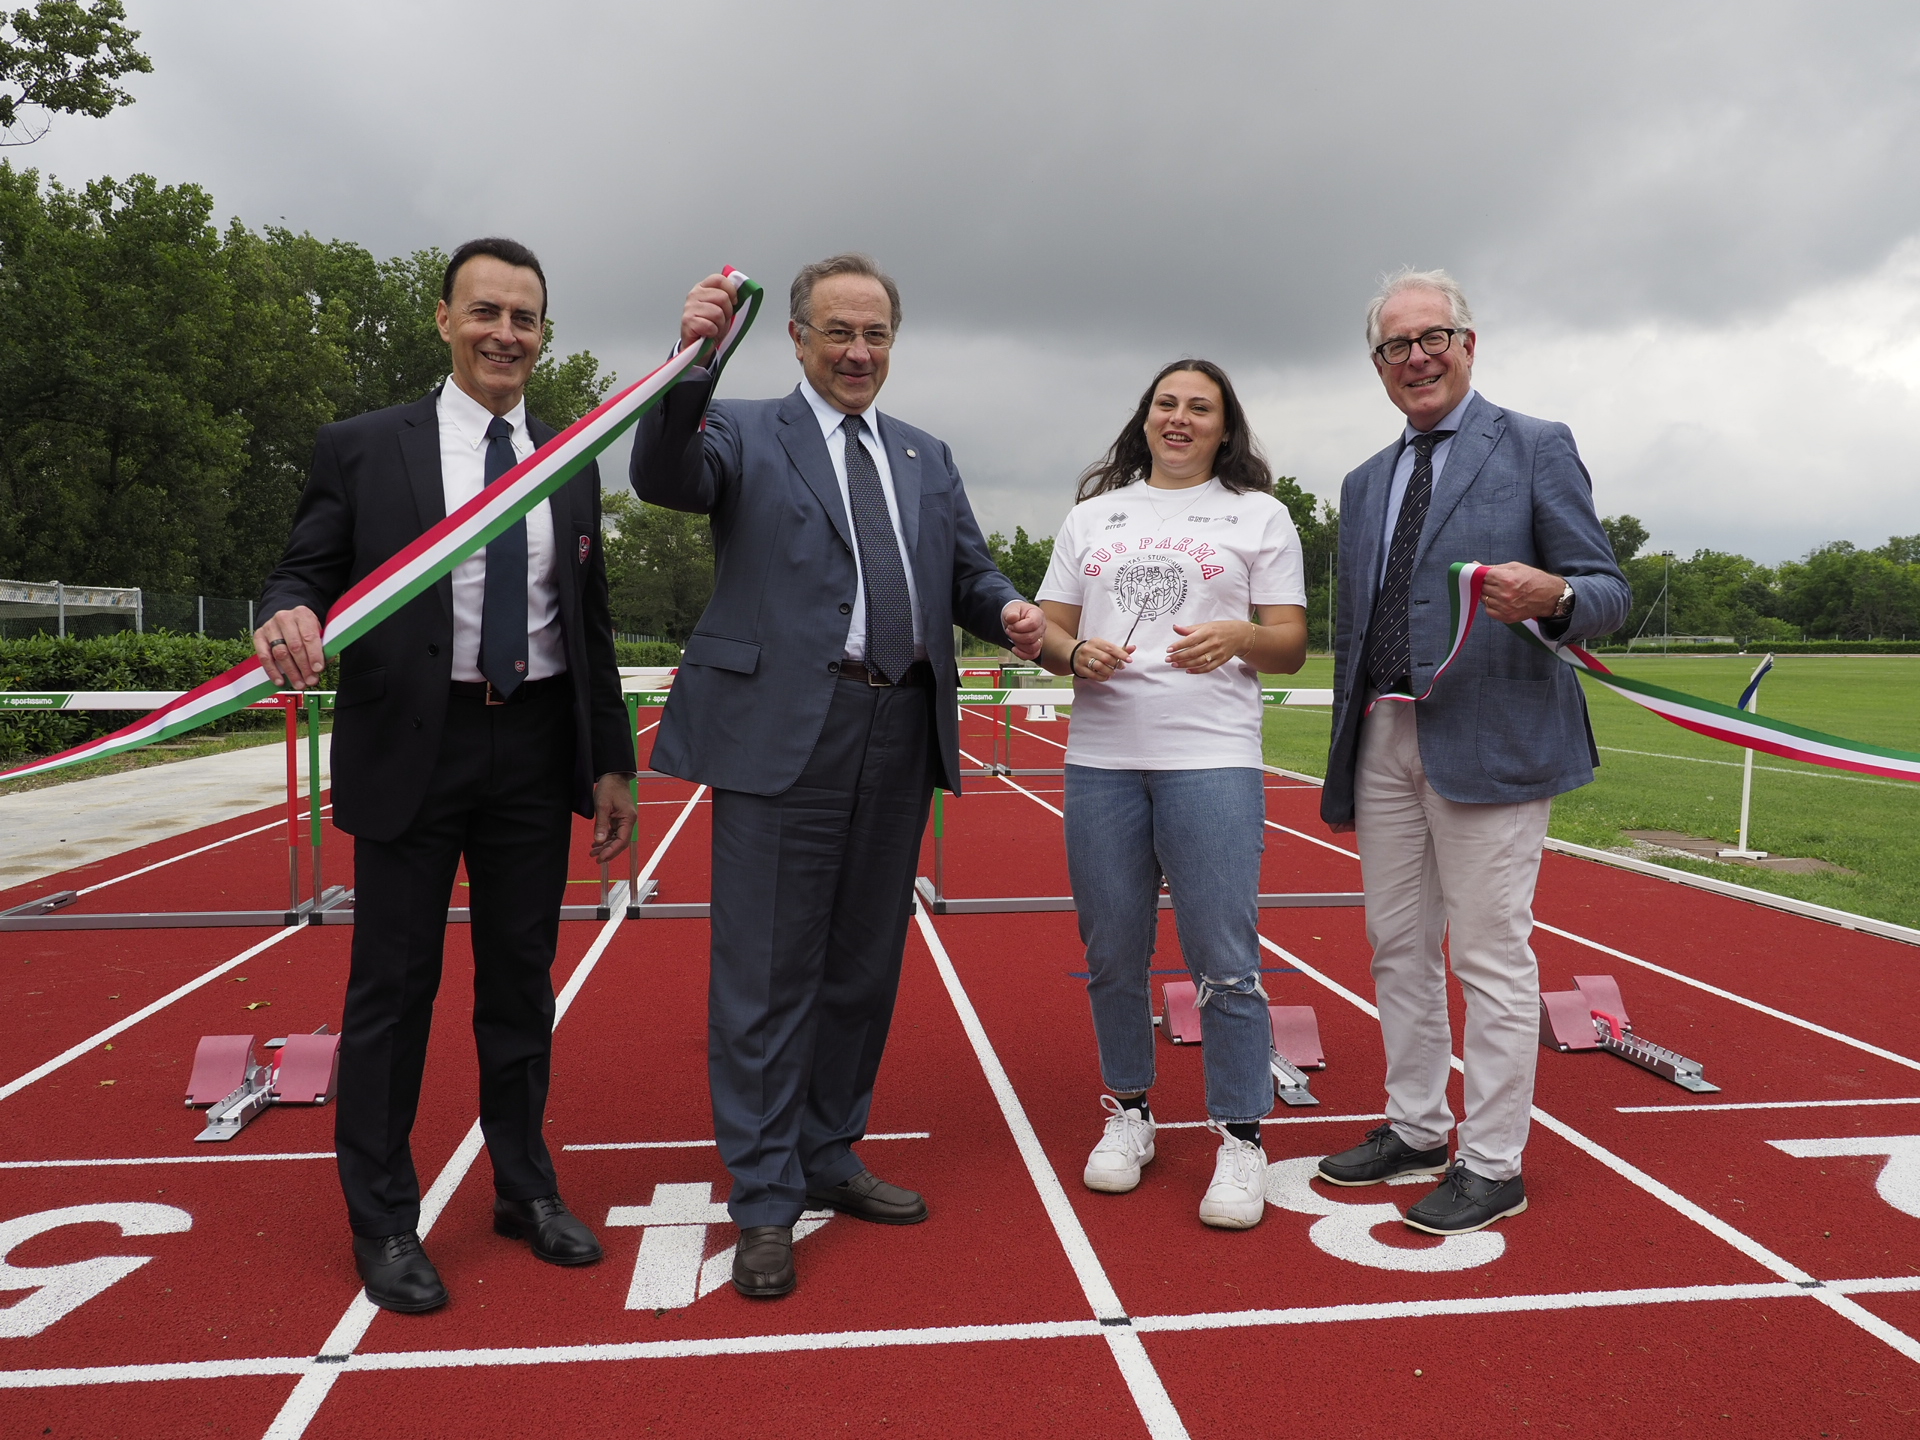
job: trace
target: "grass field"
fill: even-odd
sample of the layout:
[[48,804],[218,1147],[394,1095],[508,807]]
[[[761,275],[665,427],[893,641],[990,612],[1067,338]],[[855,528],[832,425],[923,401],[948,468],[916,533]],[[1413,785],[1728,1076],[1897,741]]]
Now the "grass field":
[[[1663,864],[1912,926],[1920,926],[1920,786],[1858,776],[1757,756],[1749,844],[1779,856],[1814,856],[1855,873],[1792,875],[1715,862],[1662,859]],[[1737,840],[1742,752],[1683,730],[1589,682],[1584,682],[1603,765],[1594,784],[1556,799],[1550,833],[1559,838],[1604,849],[1622,845],[1624,829],[1671,830],[1733,843]],[[1839,736],[1920,752],[1920,656],[1838,657],[1783,657],[1761,687],[1762,712]],[[1610,669],[1731,705],[1757,662],[1753,656],[1671,657],[1605,657]],[[1265,712],[1268,763],[1324,775],[1329,711],[1276,707]],[[1330,686],[1331,660],[1315,656],[1290,684]]]

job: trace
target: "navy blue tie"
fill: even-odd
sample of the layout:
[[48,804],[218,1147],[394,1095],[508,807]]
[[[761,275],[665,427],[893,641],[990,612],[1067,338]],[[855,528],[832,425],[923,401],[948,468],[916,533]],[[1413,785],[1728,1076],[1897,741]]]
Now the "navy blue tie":
[[1410,686],[1410,596],[1415,556],[1431,502],[1433,452],[1438,445],[1455,432],[1437,430],[1417,435],[1409,442],[1416,459],[1392,535],[1381,589],[1375,605],[1372,626],[1365,643],[1365,661],[1368,683],[1382,693]]
[[[500,700],[509,697],[526,678],[528,658],[528,541],[524,518],[487,544],[479,668]],[[486,433],[488,443],[484,474],[485,485],[491,486],[518,463],[511,442],[512,424],[497,416],[490,421]]]
[[864,659],[867,666],[897,684],[913,661],[913,635],[911,603],[898,537],[891,521],[877,466],[858,438],[866,427],[861,416],[848,415],[842,423],[849,494],[864,586],[866,634]]

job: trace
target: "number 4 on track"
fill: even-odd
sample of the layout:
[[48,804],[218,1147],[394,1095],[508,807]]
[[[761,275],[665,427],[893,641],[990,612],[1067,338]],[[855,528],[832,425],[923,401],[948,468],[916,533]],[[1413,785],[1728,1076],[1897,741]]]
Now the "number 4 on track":
[[1898,1211],[1920,1219],[1920,1136],[1884,1136],[1823,1139],[1776,1140],[1767,1143],[1787,1154],[1800,1158],[1884,1156],[1888,1159],[1877,1177],[1876,1189],[1881,1198]]

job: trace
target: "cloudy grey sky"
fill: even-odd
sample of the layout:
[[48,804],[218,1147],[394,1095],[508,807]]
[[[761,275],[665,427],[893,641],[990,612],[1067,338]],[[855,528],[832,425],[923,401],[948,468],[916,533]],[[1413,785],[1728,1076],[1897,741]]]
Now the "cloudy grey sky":
[[[871,250],[902,282],[907,318],[882,407],[950,440],[986,527],[1053,533],[1079,470],[1105,447],[1158,364],[1181,353],[1212,356],[1234,373],[1277,468],[1323,497],[1398,428],[1366,360],[1358,321],[1378,274],[1401,263],[1449,267],[1469,290],[1481,335],[1478,387],[1496,402],[1573,425],[1604,512],[1640,515],[1660,547],[1733,549],[1773,562],[1834,538],[1872,545],[1920,524],[1920,9],[1908,3],[1456,3],[1447,7],[1278,3],[927,4],[746,0],[679,3],[127,0],[156,71],[131,82],[139,103],[102,121],[62,118],[42,142],[11,157],[72,182],[135,171],[209,187],[222,217],[287,224],[391,254],[503,230],[542,252],[561,349],[588,348],[629,379],[660,357],[690,282],[728,262],[782,293],[798,263],[841,248]],[[731,394],[783,392],[797,373],[774,311],[728,372]]]

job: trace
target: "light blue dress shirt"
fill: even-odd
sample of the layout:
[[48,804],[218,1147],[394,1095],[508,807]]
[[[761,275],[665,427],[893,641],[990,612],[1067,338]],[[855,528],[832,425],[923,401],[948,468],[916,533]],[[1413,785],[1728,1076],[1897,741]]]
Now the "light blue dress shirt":
[[[1383,585],[1393,535],[1416,458],[1411,442],[1419,432],[1409,425],[1404,430],[1403,448],[1393,471],[1385,517],[1379,567],[1376,577],[1376,592]],[[1478,392],[1470,388],[1463,400],[1433,428],[1437,430],[1457,432],[1465,412]],[[1432,485],[1437,490],[1455,436],[1450,435],[1435,446],[1432,457]]]

